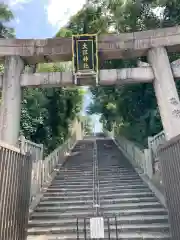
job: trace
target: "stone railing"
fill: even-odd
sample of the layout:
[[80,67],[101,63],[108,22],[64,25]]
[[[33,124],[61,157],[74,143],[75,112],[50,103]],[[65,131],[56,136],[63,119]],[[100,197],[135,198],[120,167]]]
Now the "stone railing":
[[[149,145],[153,148],[141,149],[134,143],[121,136],[114,136],[111,131],[111,133],[106,132],[106,135],[114,139],[115,142],[122,151],[123,153],[131,163],[136,170],[141,174],[142,174],[147,177],[158,190],[163,194],[164,194],[164,190],[162,182],[161,169],[159,159],[160,158],[156,157],[156,161],[154,160],[155,158],[154,156],[157,156],[157,152],[158,146],[159,146],[165,142],[164,136],[163,133],[158,134],[158,135],[151,138],[151,145]],[[157,167],[157,163],[155,167],[155,162],[159,162],[158,163],[158,169]],[[164,198],[162,201],[164,202]]]
[[25,240],[26,238],[26,232],[28,221],[29,209],[30,187],[31,178],[32,162],[30,155],[26,155],[21,153],[19,148],[16,148],[7,144],[0,142],[0,213],[1,217],[0,226],[0,235],[2,240],[18,239]]
[[122,137],[119,136],[115,138],[115,140],[118,146],[122,146],[121,147],[126,154],[132,165],[136,168],[138,168],[142,170],[143,171],[145,166],[144,159],[144,151],[137,147],[135,144],[128,140]]
[[156,135],[151,137],[148,137],[148,145],[149,157],[152,164],[152,168],[153,176],[154,181],[161,186],[162,186],[162,180],[161,167],[160,162],[158,156],[158,151],[157,151],[160,145],[163,145],[166,141],[164,130]]
[[33,161],[34,162],[41,160],[43,160],[43,144],[38,144],[26,139],[24,136],[20,136],[19,141],[19,146],[18,146],[20,149],[22,153],[28,153],[26,152],[30,153]]
[[156,136],[148,137],[148,148],[152,149],[152,150],[155,154],[157,153],[157,149],[160,144],[164,144],[166,140],[164,131],[161,131],[161,132],[155,135]]

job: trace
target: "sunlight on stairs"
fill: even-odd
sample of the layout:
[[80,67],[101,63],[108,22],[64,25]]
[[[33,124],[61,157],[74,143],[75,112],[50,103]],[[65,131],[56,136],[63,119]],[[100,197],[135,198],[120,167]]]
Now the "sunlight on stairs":
[[[105,239],[117,239],[118,233],[118,239],[135,240],[145,239],[150,240],[158,239],[165,240],[170,240],[169,233],[169,229],[167,212],[147,186],[141,179],[115,145],[112,140],[97,140],[98,177],[99,181],[100,215],[104,217]],[[73,150],[73,154],[70,156],[53,181],[47,190],[36,209],[31,215],[29,221],[28,240],[82,239],[90,239],[90,234],[89,219],[95,215],[95,211],[93,207],[93,140],[85,140],[78,142]],[[41,235],[47,236],[45,237],[35,238]]]

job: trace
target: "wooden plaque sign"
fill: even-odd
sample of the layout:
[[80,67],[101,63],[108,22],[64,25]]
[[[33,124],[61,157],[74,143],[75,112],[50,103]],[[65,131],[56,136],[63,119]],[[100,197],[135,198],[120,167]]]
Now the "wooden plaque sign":
[[98,71],[98,62],[97,43],[97,35],[95,34],[89,35],[91,34],[87,34],[83,35],[74,35],[72,38],[72,45],[73,65],[73,72],[76,74],[81,73],[79,74],[88,73],[97,73]]

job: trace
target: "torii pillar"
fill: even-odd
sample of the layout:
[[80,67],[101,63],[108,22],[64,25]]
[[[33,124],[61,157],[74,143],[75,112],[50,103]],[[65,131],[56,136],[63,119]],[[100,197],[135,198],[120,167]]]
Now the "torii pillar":
[[153,70],[155,79],[154,79],[153,83],[159,109],[164,130],[165,131],[166,139],[169,140],[174,137],[180,134],[180,102],[175,83],[169,60],[166,49],[163,47],[157,47],[159,48],[154,48],[148,51],[148,60]]
[[2,99],[1,108],[0,129],[0,140],[1,140],[11,145],[12,145],[16,146],[18,142],[20,127],[21,105],[21,93],[20,76],[24,68],[24,64],[22,59],[18,56],[9,56],[5,58],[5,66],[3,78],[2,89]]
[[[148,54],[148,59],[153,69],[155,78],[154,81],[154,87],[161,116],[162,122],[165,132],[167,140],[170,140],[180,134],[180,103],[175,83],[173,77],[167,53],[165,48],[161,47],[159,48],[155,48],[150,50]],[[174,141],[177,145],[173,144],[173,140],[167,143],[167,148],[164,144],[164,150],[158,152],[159,158],[160,156],[161,169],[166,200],[168,211],[170,227],[171,232],[171,236],[173,240],[179,240],[180,234],[180,214],[179,210],[180,208],[180,204],[179,173],[180,175],[179,168],[180,170],[179,151],[180,147],[178,147],[177,139]]]

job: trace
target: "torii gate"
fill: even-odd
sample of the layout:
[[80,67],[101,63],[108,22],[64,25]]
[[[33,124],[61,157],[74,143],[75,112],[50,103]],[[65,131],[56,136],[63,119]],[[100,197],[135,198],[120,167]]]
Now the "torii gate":
[[[98,45],[95,45],[101,62],[108,59],[120,59],[144,56],[147,56],[149,65],[140,63],[138,68],[121,69],[101,70],[99,73],[99,84],[104,85],[117,85],[134,83],[149,82],[153,83],[160,112],[161,117],[167,141],[180,134],[180,102],[175,85],[174,78],[180,78],[179,60],[170,65],[167,52],[180,52],[180,27],[167,28],[116,35],[112,34],[99,36]],[[32,73],[22,74],[25,64],[34,64],[44,62],[67,61],[72,60],[72,39],[68,38],[55,38],[42,40],[0,39],[0,59],[5,60],[5,69],[4,74],[0,79],[0,85],[2,88],[2,100],[0,130],[0,139],[12,145],[16,145],[19,135],[20,120],[21,100],[21,87],[27,86],[31,87],[34,86],[38,87],[65,86],[75,84],[73,72],[55,73]],[[174,194],[173,185],[179,186],[179,166],[179,157],[172,159],[168,156],[168,160],[173,160],[173,172],[164,164],[164,174],[167,179],[174,179],[169,184],[165,183],[166,196],[170,219],[170,224],[173,230],[171,235],[176,236],[172,239],[179,240],[180,230],[179,226],[180,222],[179,212],[180,206],[180,196],[179,192]],[[86,76],[82,75],[81,84],[97,84],[97,82],[92,82],[91,76],[88,82]],[[179,210],[175,212],[174,208]]]
[[[103,70],[99,71],[99,85],[116,85],[149,82],[153,83],[164,129],[168,140],[180,133],[180,128],[175,127],[180,125],[180,103],[175,84],[174,78],[180,78],[180,69],[178,61],[170,65],[167,52],[180,51],[180,27],[166,28],[140,32],[128,33],[117,35],[113,34],[98,36],[98,49],[99,59],[101,62],[108,59],[122,59],[143,56],[147,56],[149,64],[145,64],[136,68]],[[72,60],[72,38],[56,38],[54,39],[37,40],[27,39],[0,39],[0,58],[5,60],[5,68],[4,75],[0,75],[0,86],[2,89],[2,102],[1,111],[0,134],[2,140],[10,144],[15,145],[19,135],[21,100],[21,87],[42,87],[65,86],[74,84],[74,77],[72,72],[40,73],[28,73],[22,74],[25,65],[45,62],[66,61]],[[89,82],[82,79],[83,85],[90,84]]]

